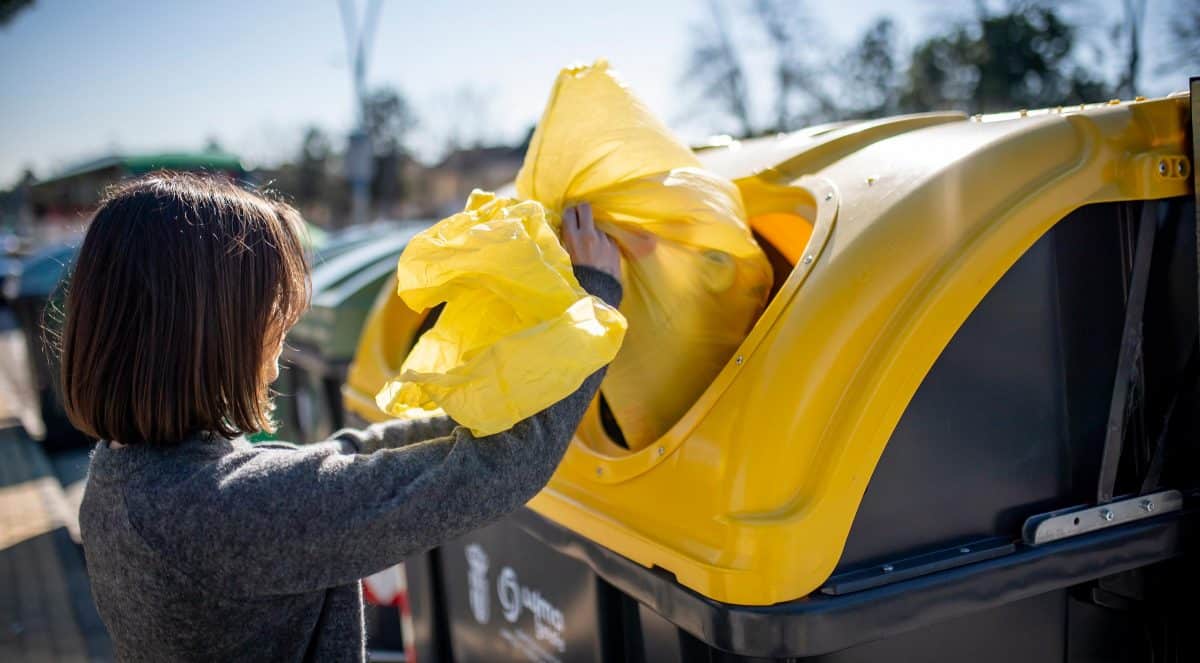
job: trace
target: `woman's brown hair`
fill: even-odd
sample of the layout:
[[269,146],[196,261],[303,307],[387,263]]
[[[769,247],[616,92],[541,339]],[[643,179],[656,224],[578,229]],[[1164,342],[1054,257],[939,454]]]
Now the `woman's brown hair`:
[[308,305],[308,265],[301,237],[303,222],[295,210],[216,177],[161,172],[135,179],[110,191],[87,230],[69,286],[62,342],[62,384],[66,411],[73,424],[88,435],[127,444],[173,444],[202,430],[229,436],[272,428],[267,366],[283,336]]

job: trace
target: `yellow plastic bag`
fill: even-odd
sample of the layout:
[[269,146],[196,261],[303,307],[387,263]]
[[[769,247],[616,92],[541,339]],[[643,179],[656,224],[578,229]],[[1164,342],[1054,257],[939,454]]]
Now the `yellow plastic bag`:
[[[771,286],[771,268],[747,227],[740,193],[732,182],[701,169],[698,160],[610,72],[604,61],[561,72],[515,184],[521,203],[475,194],[464,213],[443,221],[410,243],[400,261],[399,291],[406,304],[419,310],[446,299],[447,310],[404,363],[401,376],[378,395],[378,404],[394,416],[409,416],[440,406],[456,420],[478,431],[501,430],[570,393],[589,372],[613,357],[627,318],[629,330],[601,389],[631,449],[643,448],[664,433],[686,410],[726,362],[761,311]],[[621,247],[624,288],[623,319],[593,298],[580,305],[580,291],[552,228],[566,205],[589,201],[599,228],[610,234]],[[476,233],[475,223],[523,219],[508,237],[500,227]],[[567,332],[596,327],[584,342]],[[534,301],[547,303],[527,311],[519,307]]]
[[542,205],[533,201],[518,202],[477,191],[471,196],[464,211],[441,221],[412,239],[399,260],[396,288],[407,306],[418,311],[447,302],[436,324],[420,338],[400,369],[402,375],[387,384],[375,399],[380,407],[397,417],[427,416],[440,408],[479,436],[499,432],[545,408],[574,391],[586,377],[615,357],[627,325],[619,312],[584,291],[573,275],[570,260],[560,243]]
[[630,327],[622,349],[610,367],[601,390],[631,450],[645,447],[666,432],[708,386],[746,335],[765,304],[772,281],[771,266],[746,225],[742,199],[734,183],[701,169],[698,159],[613,76],[603,60],[592,66],[567,69],[560,74],[516,181],[518,197],[540,201],[552,211],[583,200],[591,204],[598,227],[611,235],[622,248],[625,295],[621,307]]

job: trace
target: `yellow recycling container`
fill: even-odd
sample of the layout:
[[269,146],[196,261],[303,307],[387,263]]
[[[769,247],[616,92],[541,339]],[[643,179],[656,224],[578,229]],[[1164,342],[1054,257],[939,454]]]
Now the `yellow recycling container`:
[[[541,516],[644,567],[657,567],[697,594],[725,604],[764,606],[800,599],[821,588],[838,566],[875,470],[907,408],[947,345],[1006,272],[1060,221],[1092,204],[1182,198],[1190,193],[1191,163],[1186,143],[1187,95],[1151,100],[971,117],[955,113],[933,113],[822,127],[787,135],[738,142],[698,152],[705,167],[738,183],[758,239],[771,256],[778,277],[769,304],[728,363],[680,420],[655,442],[633,453],[613,443],[593,404],[553,481],[528,506]],[[407,311],[386,286],[363,334],[345,392],[347,408],[371,422],[382,418],[371,397],[399,366],[425,315]],[[907,527],[917,531],[926,525],[915,518]]]

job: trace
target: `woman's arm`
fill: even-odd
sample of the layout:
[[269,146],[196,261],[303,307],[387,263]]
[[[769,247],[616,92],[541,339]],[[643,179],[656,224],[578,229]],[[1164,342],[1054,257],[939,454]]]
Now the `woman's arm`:
[[[234,597],[261,598],[313,591],[355,581],[422,551],[498,520],[523,505],[545,486],[554,472],[603,377],[603,369],[588,377],[572,395],[504,432],[479,439],[460,426],[448,436],[369,454],[346,454],[340,444],[324,443],[296,449],[264,448],[240,452],[222,462],[211,476],[193,477],[205,498],[193,500],[186,512],[162,513],[153,526],[172,540],[170,530],[178,526],[189,544],[178,551],[186,573]],[[577,276],[586,289],[613,305],[620,301],[620,283],[613,277],[594,269],[577,268]],[[207,531],[199,541],[184,532]]]
[[497,435],[477,439],[465,428],[457,428],[451,436],[366,455],[344,454],[333,445],[319,444],[294,450],[264,449],[212,483],[218,495],[195,504],[190,513],[178,515],[175,523],[195,533],[196,518],[210,522],[205,537],[181,551],[188,575],[221,584],[221,591],[236,597],[267,597],[312,591],[352,582],[499,519],[518,509],[546,485],[564,454],[577,424],[603,377],[600,370],[567,399]]
[[[620,298],[620,284],[603,283],[602,277],[620,274],[619,254],[608,238],[595,229],[589,204],[566,209],[563,220],[563,243],[575,263],[584,267],[575,269],[576,277],[589,293],[598,296],[615,307]],[[450,435],[457,425],[452,419],[444,415],[421,419],[395,420],[371,425],[364,429],[342,429],[331,436],[330,441],[340,441],[349,452],[372,453],[380,449],[399,448],[412,444]]]
[[383,449],[399,448],[412,444],[450,435],[456,426],[455,422],[447,416],[441,415],[421,419],[395,420],[374,424],[362,429],[343,429],[334,434],[329,440],[344,443],[347,452],[368,454]]

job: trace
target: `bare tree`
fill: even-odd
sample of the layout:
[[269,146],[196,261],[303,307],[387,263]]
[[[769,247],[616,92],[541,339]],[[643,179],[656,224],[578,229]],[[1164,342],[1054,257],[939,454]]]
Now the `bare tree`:
[[305,132],[296,166],[297,178],[295,195],[298,201],[305,203],[321,202],[326,195],[328,172],[328,162],[332,154],[332,147],[330,139],[320,127],[310,126]]
[[383,87],[370,91],[365,97],[363,106],[365,131],[370,135],[372,147],[376,154],[385,154],[400,151],[403,147],[409,132],[417,126],[417,116],[405,97],[395,88]]
[[1169,30],[1174,53],[1172,61],[1168,63],[1166,69],[1172,71],[1188,68],[1193,69],[1188,74],[1196,74],[1197,63],[1200,63],[1200,0],[1185,0],[1178,3],[1171,12],[1171,17],[1169,21]]
[[842,117],[864,118],[891,115],[900,112],[900,99],[903,88],[903,73],[899,59],[896,28],[892,19],[885,17],[873,22],[846,55],[844,69],[846,83],[852,92],[843,96],[853,100],[842,112]]
[[373,152],[373,166],[370,187],[371,200],[385,211],[395,203],[404,199],[408,192],[404,175],[404,164],[410,159],[406,147],[408,134],[418,125],[416,113],[401,93],[393,88],[383,87],[366,94],[363,107],[365,129],[369,136]]
[[[865,35],[862,42],[845,54],[826,46],[821,25],[801,0],[756,0],[751,4],[743,5],[741,44],[735,43],[734,21],[725,15],[715,0],[709,3],[710,22],[693,28],[691,55],[685,81],[698,87],[707,108],[715,107],[736,121],[742,136],[790,130],[813,123],[838,119],[867,111],[847,106],[839,92],[850,85],[875,84],[881,79],[894,77],[896,66],[892,52],[894,32],[891,22],[873,27],[875,32]],[[769,117],[755,117],[740,47],[759,43],[769,62],[771,90]],[[897,93],[890,88],[885,93],[867,96],[891,99],[879,105],[892,107]]]
[[1125,65],[1116,86],[1116,91],[1120,96],[1133,97],[1139,92],[1138,82],[1141,54],[1141,40],[1145,23],[1146,7],[1146,0],[1123,0],[1123,20],[1114,31],[1114,36],[1119,36],[1127,39]]
[[[778,132],[793,129],[798,123],[806,123],[816,119],[831,119],[841,114],[835,95],[830,92],[829,73],[834,70],[828,63],[820,61],[821,40],[819,24],[807,10],[805,4],[797,0],[755,0],[752,13],[765,34],[772,53],[775,83],[775,117],[773,129]],[[794,110],[793,100],[798,99],[805,103],[800,111]]]
[[13,20],[16,15],[33,4],[33,0],[0,0],[0,26],[4,26]]
[[739,124],[742,135],[751,135],[755,132],[750,110],[744,69],[732,43],[729,24],[717,0],[710,0],[709,5],[711,19],[710,23],[694,25],[692,31],[692,48],[684,79],[701,89],[701,94],[706,103],[716,104],[719,109],[730,116]]
[[775,92],[776,96],[775,109],[775,129],[781,131],[787,128],[792,118],[791,99],[795,87],[800,84],[799,80],[804,74],[797,65],[800,58],[798,42],[795,27],[804,22],[803,4],[786,0],[757,0],[754,5],[754,13],[762,24],[774,54]]

